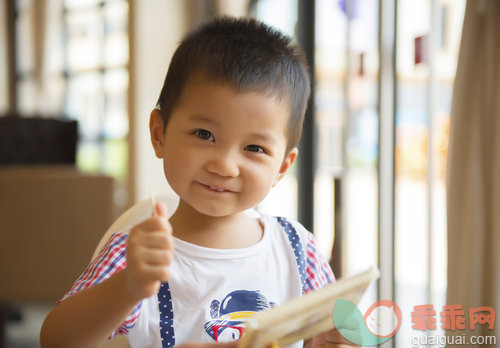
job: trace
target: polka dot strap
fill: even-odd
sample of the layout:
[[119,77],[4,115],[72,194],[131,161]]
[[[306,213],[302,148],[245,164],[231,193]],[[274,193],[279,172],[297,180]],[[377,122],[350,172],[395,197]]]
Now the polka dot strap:
[[162,348],[173,347],[175,344],[175,339],[173,323],[173,311],[171,294],[168,283],[162,283],[159,291],[158,296],[160,323],[159,322],[161,337]]
[[298,234],[296,230],[293,226],[287,219],[280,217],[276,217],[277,220],[283,228],[288,239],[291,247],[294,253],[297,263],[298,271],[300,276],[302,287],[302,292],[304,295],[306,288],[306,260],[303,245]]

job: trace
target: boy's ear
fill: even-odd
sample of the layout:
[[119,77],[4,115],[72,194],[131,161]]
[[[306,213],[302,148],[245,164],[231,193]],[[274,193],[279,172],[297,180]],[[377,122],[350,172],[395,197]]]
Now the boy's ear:
[[284,176],[295,160],[298,154],[298,150],[295,146],[295,148],[291,149],[287,155],[285,157],[278,172],[278,173],[275,178],[272,185],[274,187]]
[[163,158],[164,153],[164,125],[162,117],[160,111],[154,108],[150,115],[150,119],[149,124],[151,140],[155,153],[158,158]]

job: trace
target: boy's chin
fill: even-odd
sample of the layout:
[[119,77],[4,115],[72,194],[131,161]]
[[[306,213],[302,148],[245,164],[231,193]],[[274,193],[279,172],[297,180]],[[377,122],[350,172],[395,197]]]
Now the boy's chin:
[[206,204],[194,202],[193,203],[187,202],[186,202],[193,210],[199,214],[211,217],[222,217],[230,215],[233,213],[233,210],[226,206],[223,206],[211,204]]
[[196,204],[198,203],[190,204],[188,203],[191,207],[193,209],[199,213],[199,214],[215,218],[220,217],[225,217],[239,214],[245,211],[247,208],[233,207],[225,205],[211,204]]

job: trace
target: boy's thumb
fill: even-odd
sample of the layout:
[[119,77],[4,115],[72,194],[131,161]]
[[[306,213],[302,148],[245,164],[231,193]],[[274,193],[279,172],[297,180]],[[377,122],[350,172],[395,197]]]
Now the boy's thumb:
[[157,202],[154,209],[157,215],[158,216],[163,218],[166,220],[168,220],[168,209],[164,202]]

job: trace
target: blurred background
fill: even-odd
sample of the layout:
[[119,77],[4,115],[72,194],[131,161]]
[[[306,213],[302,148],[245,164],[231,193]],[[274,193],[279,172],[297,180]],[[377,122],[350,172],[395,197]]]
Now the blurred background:
[[[362,313],[379,298],[390,298],[400,306],[405,321],[395,338],[383,346],[406,347],[414,335],[427,334],[410,328],[412,306],[432,303],[438,312],[446,302],[448,269],[446,182],[452,100],[467,0],[30,0],[0,0],[0,139],[0,197],[2,248],[2,338],[5,347],[37,347],[40,326],[47,312],[72,284],[88,262],[101,235],[117,216],[134,204],[154,194],[173,195],[164,178],[161,162],[155,158],[149,139],[148,120],[162,86],[171,55],[183,35],[194,26],[213,16],[224,14],[255,17],[292,36],[303,48],[313,69],[313,91],[297,164],[257,209],[268,213],[298,219],[315,234],[321,251],[330,261],[337,278],[377,265],[382,270],[382,279],[372,286],[360,305]],[[53,120],[78,126],[54,146],[72,150],[68,159],[52,159],[36,154],[59,130],[39,120]],[[29,200],[34,208],[50,211],[36,220],[29,213],[17,214]],[[50,222],[64,217],[70,220],[64,229]],[[28,272],[38,272],[41,279],[32,279]],[[23,246],[41,238],[31,249]],[[26,221],[25,232],[19,226],[24,217]],[[30,249],[34,261],[25,261]],[[127,346],[120,339],[115,346]],[[34,240],[28,233],[39,234]]]

